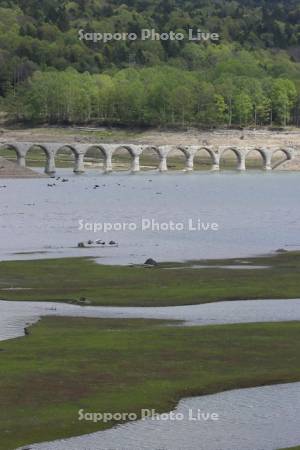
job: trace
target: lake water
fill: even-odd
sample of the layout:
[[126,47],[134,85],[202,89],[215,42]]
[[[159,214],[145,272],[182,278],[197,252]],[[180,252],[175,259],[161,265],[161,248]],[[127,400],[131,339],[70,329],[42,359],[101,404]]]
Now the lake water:
[[[276,450],[297,445],[300,441],[300,429],[299,425],[300,407],[300,382],[280,385],[230,391],[212,395],[185,399],[180,401],[174,413],[183,415],[183,420],[167,420],[161,421],[145,420],[127,424],[108,430],[88,435],[50,443],[28,446],[34,450],[164,450]],[[205,414],[218,414],[218,420],[196,421],[189,420],[196,415],[198,409]]]
[[[178,172],[163,174],[155,172],[146,172],[133,175],[121,172],[105,175],[91,170],[80,177],[65,169],[59,171],[59,175],[68,177],[69,183],[49,179],[1,180],[0,197],[0,260],[71,256],[95,256],[103,263],[116,264],[143,263],[149,256],[159,261],[166,260],[180,261],[190,259],[234,257],[242,257],[272,252],[281,247],[292,249],[300,249],[300,211],[299,204],[300,192],[299,173],[268,173],[252,171],[240,174],[235,172],[207,173],[198,172],[189,174]],[[136,231],[91,232],[79,229],[81,219],[85,225],[97,223],[136,224]],[[119,244],[119,248],[76,249],[78,242],[90,239],[116,240]],[[156,225],[166,223],[170,227],[170,221],[184,227],[183,231],[171,231],[141,230],[142,219],[154,220]],[[217,223],[220,231],[189,231],[189,219],[193,227],[200,221],[203,225]],[[49,188],[48,183],[57,183]]]
[[231,301],[193,305],[162,307],[113,307],[81,306],[49,302],[24,302],[0,301],[0,341],[24,335],[24,326],[37,322],[41,316],[60,316],[110,318],[137,318],[175,320],[184,321],[184,325],[207,325],[280,321],[291,321],[300,320],[300,299],[286,300],[265,300]]

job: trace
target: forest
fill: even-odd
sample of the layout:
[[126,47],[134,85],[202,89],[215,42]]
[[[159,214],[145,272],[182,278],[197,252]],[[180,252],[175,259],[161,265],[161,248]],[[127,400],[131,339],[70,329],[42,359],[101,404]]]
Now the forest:
[[[137,126],[262,126],[300,126],[300,4],[298,0],[232,0],[151,0],[77,0],[73,1],[57,0],[0,0],[0,111],[12,121],[53,124],[95,124]],[[189,29],[220,34],[219,42],[192,42],[187,39],[179,41],[127,41],[93,42],[79,39],[79,31],[114,33],[118,32],[137,33],[146,28],[164,32],[174,31],[188,35]]]

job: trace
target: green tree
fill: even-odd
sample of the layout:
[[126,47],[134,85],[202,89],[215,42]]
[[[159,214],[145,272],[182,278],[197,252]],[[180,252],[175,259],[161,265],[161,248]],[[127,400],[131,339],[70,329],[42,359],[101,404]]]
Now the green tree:
[[282,125],[286,126],[290,119],[291,114],[291,110],[295,103],[297,95],[297,92],[294,84],[291,80],[283,79],[278,79],[273,82],[271,92],[272,109],[273,113],[273,119]]
[[243,126],[249,125],[250,122],[252,118],[253,110],[253,104],[251,98],[248,94],[244,92],[241,92],[234,96],[234,114],[239,124]]

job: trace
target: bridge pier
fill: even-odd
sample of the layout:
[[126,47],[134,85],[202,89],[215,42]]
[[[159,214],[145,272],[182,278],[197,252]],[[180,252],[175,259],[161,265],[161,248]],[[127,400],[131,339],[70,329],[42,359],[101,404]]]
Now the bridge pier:
[[245,155],[241,155],[241,157],[240,157],[238,165],[237,170],[241,171],[245,171],[246,169],[246,159]]
[[132,161],[132,165],[131,170],[133,173],[141,171],[140,170],[140,156],[138,155],[134,155]]
[[214,151],[211,153],[213,160],[212,169],[210,170],[215,171],[219,171],[220,169],[220,155]]
[[194,154],[189,154],[188,156],[187,154],[186,160],[186,164],[185,171],[193,171],[194,167]]
[[84,154],[80,154],[82,153],[75,155],[75,164],[74,173],[79,174],[83,173],[85,172],[84,163]]
[[105,156],[104,167],[104,171],[105,173],[109,173],[113,171],[112,160],[112,155],[111,153],[107,153]]
[[264,166],[264,170],[269,171],[273,170],[272,169],[272,154],[270,153],[266,153],[265,155]]
[[21,167],[26,167],[26,160],[24,155],[22,154],[17,154],[17,164]]
[[167,162],[167,157],[168,156],[165,155],[161,156],[159,166],[159,170],[160,172],[164,172],[168,171]]
[[56,172],[55,159],[54,154],[50,154],[48,155],[47,156],[45,169],[45,173],[49,175],[54,175]]
[[219,163],[215,163],[212,165],[212,169],[210,170],[215,171],[220,171],[220,164]]

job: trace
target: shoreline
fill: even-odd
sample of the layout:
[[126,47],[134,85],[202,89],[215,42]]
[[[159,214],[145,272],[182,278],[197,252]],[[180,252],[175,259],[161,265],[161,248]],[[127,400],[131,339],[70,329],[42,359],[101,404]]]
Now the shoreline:
[[[74,422],[78,408],[78,399],[84,395],[84,403],[92,410],[105,411],[105,404],[110,405],[110,411],[140,411],[139,405],[162,412],[172,410],[180,399],[236,389],[294,382],[299,382],[299,374],[295,367],[300,322],[222,325],[198,327],[176,327],[151,321],[118,319],[45,318],[33,326],[29,336],[3,342],[1,346],[4,350],[2,361],[3,365],[10,354],[22,354],[18,366],[23,367],[21,378],[13,367],[16,392],[28,390],[27,381],[30,377],[30,403],[23,406],[23,415],[18,419],[18,430],[14,429],[13,435],[6,434],[3,449],[7,450],[31,442],[45,442],[99,431],[99,424]],[[122,361],[132,362],[136,361],[126,379],[128,395],[124,396],[118,389],[119,383],[123,378]],[[79,393],[83,386],[89,386],[87,379],[91,380],[95,374],[102,374],[102,383],[96,384],[98,392]],[[81,354],[89,369],[76,371],[76,380],[74,380],[74,345],[78,358]],[[40,400],[36,405],[34,417],[39,418],[36,425],[28,427],[28,410],[32,401],[36,403],[37,395]],[[12,430],[15,405],[5,410],[6,418],[3,422],[3,426]],[[43,373],[36,373],[32,383],[32,366],[43,365]],[[68,389],[77,392],[76,402],[65,397]],[[39,415],[46,400],[48,416]],[[111,397],[112,382],[120,395]],[[172,358],[161,358],[161,352],[172,354]],[[270,345],[276,345],[277,353],[269,351]],[[57,366],[54,378],[48,370]],[[115,354],[123,355],[116,366]],[[115,375],[106,379],[105,374],[107,370]],[[95,359],[95,347],[102,359]],[[45,386],[42,381],[48,372],[48,381]],[[206,369],[205,374],[200,370],[204,361]],[[138,403],[140,388],[144,393]],[[64,364],[60,363],[62,351],[64,355]],[[142,373],[147,374],[145,381],[141,380]],[[193,371],[186,371],[187,366],[193,367]],[[208,358],[212,351],[215,359]],[[66,409],[62,407],[67,403],[71,406]],[[255,375],[251,370],[257,365]],[[5,371],[12,371],[9,364]],[[10,425],[5,422],[11,416]],[[136,376],[141,382],[136,384]],[[55,398],[52,392],[55,386]],[[70,361],[66,367],[65,360]],[[150,376],[152,383],[147,382]],[[57,414],[52,416],[53,409]],[[22,362],[26,360],[26,368]]]
[[[143,418],[140,418],[133,422],[129,421],[124,423],[113,425],[112,428],[93,433],[76,436],[62,440],[56,440],[31,445],[32,450],[65,450],[65,444],[68,443],[69,448],[76,449],[72,446],[75,445],[78,450],[78,445],[84,444],[86,450],[94,450],[94,445],[97,441],[110,440],[114,437],[118,442],[120,438],[116,438],[116,434],[121,434],[121,440],[127,443],[128,438],[133,439],[133,444],[129,447],[115,448],[115,450],[140,450],[140,447],[133,447],[137,444],[135,438],[139,438],[139,434],[146,431],[148,439],[153,433],[153,426],[148,424],[142,425]],[[179,415],[186,416],[186,412],[190,417],[190,413],[194,414],[195,404],[200,407],[195,410],[199,413],[203,410],[203,406],[207,401],[217,399],[222,400],[222,397],[228,397],[227,401],[238,394],[244,395],[250,393],[249,397],[243,401],[248,404],[253,400],[253,395],[261,394],[262,392],[266,393],[269,391],[276,391],[276,405],[277,407],[278,394],[282,390],[287,390],[294,387],[297,389],[300,383],[296,382],[280,383],[276,383],[268,385],[263,384],[258,386],[254,386],[230,389],[222,391],[218,391],[214,393],[204,394],[200,396],[195,395],[191,397],[189,396],[179,399],[173,410],[161,413],[161,417],[169,416],[168,422],[174,421]],[[253,414],[258,415],[255,409],[259,408],[258,399],[255,400],[251,409],[254,409]],[[280,450],[300,450],[298,446]],[[202,447],[197,450],[208,450],[207,443],[205,443],[205,448]],[[162,425],[170,434],[170,427]],[[157,429],[158,434],[162,432],[161,425]],[[166,419],[156,419],[156,422],[166,421]],[[215,437],[215,425],[211,438]],[[248,450],[254,450],[252,444]],[[176,450],[182,450],[182,447],[176,447]],[[219,436],[218,442],[221,442],[221,436]],[[191,430],[196,431],[192,427],[189,431],[191,434]],[[216,406],[214,400],[212,406]],[[180,425],[181,419],[177,419]],[[154,444],[151,444],[151,450],[152,450]],[[16,450],[24,450],[23,447]],[[272,446],[269,450],[275,450]],[[230,450],[233,450],[231,443]],[[213,446],[213,450],[218,450]],[[262,399],[266,400],[265,395]],[[243,435],[243,444],[245,442]],[[174,450],[174,445],[171,450]],[[234,450],[240,450],[240,446],[238,449]],[[280,409],[283,409],[282,405]],[[175,416],[175,419],[171,418]]]

